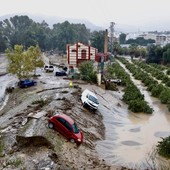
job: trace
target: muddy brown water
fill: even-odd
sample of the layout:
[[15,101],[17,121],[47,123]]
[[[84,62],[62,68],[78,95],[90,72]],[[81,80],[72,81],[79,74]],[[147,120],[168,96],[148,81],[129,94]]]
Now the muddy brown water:
[[159,167],[157,158],[154,154],[155,147],[161,139],[161,137],[166,137],[170,135],[170,114],[166,106],[160,103],[158,99],[151,97],[150,93],[146,89],[146,88],[140,81],[136,80],[131,76],[133,82],[134,82],[145,97],[145,99],[148,103],[154,110],[153,114],[149,115],[142,113],[133,113],[129,112],[126,105],[121,102],[122,94],[121,92],[117,92],[107,91],[95,88],[91,88],[99,94],[98,96],[100,103],[98,111],[102,113],[103,117],[103,121],[106,128],[106,133],[105,140],[97,142],[96,150],[97,150],[101,158],[105,160],[109,163],[113,165],[122,165],[134,169],[151,169],[156,166]]

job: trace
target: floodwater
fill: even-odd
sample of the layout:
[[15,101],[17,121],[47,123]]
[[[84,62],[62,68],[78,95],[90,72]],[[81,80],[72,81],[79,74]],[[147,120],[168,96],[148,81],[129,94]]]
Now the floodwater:
[[145,99],[148,103],[154,110],[153,115],[149,115],[142,113],[133,113],[129,112],[126,105],[120,101],[123,94],[120,92],[104,91],[100,92],[94,88],[91,90],[95,90],[98,95],[100,103],[98,111],[103,115],[104,120],[104,124],[106,128],[105,140],[97,142],[96,148],[101,158],[111,164],[115,165],[119,165],[127,167],[134,169],[151,169],[156,166],[157,162],[156,155],[154,155],[154,151],[155,147],[162,137],[170,136],[170,113],[165,105],[162,105],[158,99],[151,97],[149,93],[141,82],[137,80],[135,80],[131,77],[133,82],[135,83],[145,97]]
[[10,74],[8,74],[1,76],[1,75],[6,73],[7,60],[5,56],[1,54],[0,57],[0,110],[2,110],[4,106],[8,99],[8,95],[5,95],[5,93],[6,87],[15,86],[16,81],[17,83],[17,78],[14,76]]
[[131,168],[144,169],[148,167],[152,167],[152,163],[148,160],[152,158],[148,156],[153,152],[154,147],[161,138],[159,137],[165,137],[170,135],[170,115],[165,106],[161,105],[159,101],[153,98],[153,104],[152,106],[155,110],[152,115],[148,115],[141,113],[136,114],[127,111],[127,106],[114,97],[121,96],[121,94],[117,92],[108,91],[104,92],[104,90],[101,98],[98,94],[100,103],[99,108],[99,112],[102,113],[105,127],[106,127],[105,140],[97,142],[96,148],[101,158],[114,165],[122,165]]

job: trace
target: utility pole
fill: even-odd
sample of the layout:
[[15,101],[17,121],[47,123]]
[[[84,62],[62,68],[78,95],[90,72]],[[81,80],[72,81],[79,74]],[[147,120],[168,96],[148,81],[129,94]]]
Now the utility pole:
[[114,29],[115,23],[114,22],[110,22],[110,46],[111,52],[113,55],[113,51],[114,37]]

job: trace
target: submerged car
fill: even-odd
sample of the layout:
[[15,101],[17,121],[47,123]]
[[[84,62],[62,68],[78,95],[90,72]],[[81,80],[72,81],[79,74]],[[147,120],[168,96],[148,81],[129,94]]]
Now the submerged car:
[[83,104],[84,108],[85,106],[89,106],[92,110],[97,110],[99,104],[97,96],[91,91],[87,89],[85,89],[82,94],[81,96],[81,100]]
[[26,79],[24,80],[19,81],[18,85],[20,88],[24,88],[37,85],[37,82],[33,80]]
[[73,119],[72,119],[68,116],[66,114],[60,113],[62,114],[57,114],[53,116],[49,119],[48,126],[49,128],[54,129],[61,133],[64,136],[72,143],[76,143],[78,145],[82,143],[83,141],[83,133],[80,131],[79,130],[76,124]]

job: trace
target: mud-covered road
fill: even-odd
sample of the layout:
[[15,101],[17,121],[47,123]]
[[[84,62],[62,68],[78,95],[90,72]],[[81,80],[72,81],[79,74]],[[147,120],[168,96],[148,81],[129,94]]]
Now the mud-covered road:
[[[82,91],[81,85],[86,84],[86,82],[73,82],[73,88],[69,87],[70,80],[65,79],[62,77],[58,77],[54,76],[54,73],[47,73],[40,69],[36,72],[41,75],[36,80],[38,85],[32,87],[23,89],[15,88],[13,92],[9,94],[9,98],[0,111],[0,170],[25,169],[37,170],[44,169],[64,169],[68,170],[73,169],[101,169],[105,170],[110,169],[122,169],[108,164],[104,160],[99,158],[95,148],[97,140],[104,140],[105,128],[102,121],[102,116],[100,112],[94,113],[83,107],[80,98]],[[84,141],[82,145],[78,146],[69,142],[61,135],[57,131],[49,129],[47,125],[49,117],[57,113],[65,113],[75,120],[79,128],[84,133]],[[32,104],[36,101],[44,101],[43,105],[37,104]],[[0,77],[8,80],[8,78]]]

